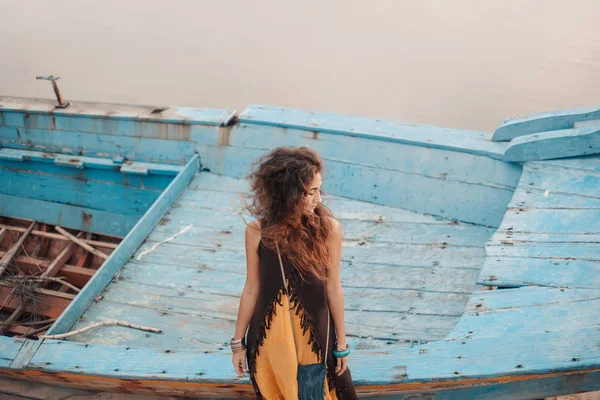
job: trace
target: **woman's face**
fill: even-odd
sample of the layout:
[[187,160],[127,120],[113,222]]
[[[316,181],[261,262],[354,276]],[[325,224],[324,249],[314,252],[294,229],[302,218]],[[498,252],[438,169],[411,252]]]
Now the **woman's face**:
[[305,203],[304,214],[309,215],[313,213],[317,205],[321,204],[322,201],[321,196],[321,188],[322,186],[321,173],[316,173],[312,181],[308,186],[308,190],[305,196]]

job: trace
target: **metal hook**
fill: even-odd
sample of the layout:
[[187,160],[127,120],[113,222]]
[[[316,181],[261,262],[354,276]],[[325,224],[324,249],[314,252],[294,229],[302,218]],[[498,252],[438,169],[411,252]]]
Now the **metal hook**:
[[65,102],[62,97],[59,90],[58,86],[56,82],[61,77],[56,77],[52,75],[50,76],[39,76],[35,78],[38,80],[47,80],[51,82],[58,102],[58,104],[55,108],[65,108],[69,106],[70,104],[69,102]]

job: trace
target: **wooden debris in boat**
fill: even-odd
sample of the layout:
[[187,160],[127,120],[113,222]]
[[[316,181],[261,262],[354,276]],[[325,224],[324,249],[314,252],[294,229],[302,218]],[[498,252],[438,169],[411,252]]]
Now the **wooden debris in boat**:
[[16,254],[20,251],[25,240],[33,229],[35,223],[33,221],[27,230],[19,239],[4,256],[0,262],[0,277],[4,273],[8,265],[12,260]]
[[62,234],[67,237],[72,241],[90,252],[95,255],[104,258],[102,259],[107,259],[109,256],[99,251],[81,240],[77,237],[74,236],[59,226],[55,226],[55,229]]
[[[56,240],[66,241],[70,240],[70,239],[61,234],[53,233],[42,230],[37,230],[35,229],[31,231],[31,235],[38,236],[44,238]],[[106,241],[102,241],[89,239],[81,239],[83,242],[93,246],[111,249],[114,249],[118,247],[119,243],[115,243]],[[15,232],[24,232],[28,229],[17,226],[13,226],[0,223],[0,232],[2,229],[6,229],[6,232],[14,231]],[[2,236],[0,234],[0,240],[2,240]],[[40,254],[40,256],[45,256],[45,254]],[[32,251],[30,255],[34,256]]]
[[[70,284],[71,283],[65,281],[63,277],[51,277],[24,275],[19,275],[14,277],[9,278],[8,281],[23,280],[35,282],[56,282],[60,284],[64,287],[74,290],[76,292],[80,292],[80,289],[74,285]],[[0,283],[4,283],[1,280]]]
[[126,327],[138,330],[146,331],[156,333],[160,333],[163,331],[161,329],[157,328],[134,324],[123,321],[117,320],[110,320],[92,324],[82,328],[69,332],[61,334],[53,335],[42,335],[38,337],[45,339],[62,339],[79,334],[92,329],[104,326],[119,326]]
[[0,278],[0,334],[19,337],[36,338],[47,331],[91,278],[111,252],[118,247],[120,238],[88,232],[68,232],[61,227],[53,228],[45,224],[27,220],[0,216],[0,256],[3,274]]

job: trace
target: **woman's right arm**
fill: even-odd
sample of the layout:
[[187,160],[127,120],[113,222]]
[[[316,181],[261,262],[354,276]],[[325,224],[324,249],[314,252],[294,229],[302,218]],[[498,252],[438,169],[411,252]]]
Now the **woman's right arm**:
[[[245,238],[247,269],[246,281],[242,293],[239,306],[234,339],[240,339],[244,337],[254,311],[258,297],[260,287],[259,282],[259,266],[258,247],[261,236],[259,223],[254,221],[246,226]],[[233,360],[234,366],[238,375],[243,376],[247,371],[245,359],[245,355],[233,353]]]
[[246,226],[245,238],[247,270],[246,280],[241,297],[238,314],[234,339],[238,339],[244,337],[254,311],[259,291],[259,269],[258,246],[261,238],[259,224],[255,221]]

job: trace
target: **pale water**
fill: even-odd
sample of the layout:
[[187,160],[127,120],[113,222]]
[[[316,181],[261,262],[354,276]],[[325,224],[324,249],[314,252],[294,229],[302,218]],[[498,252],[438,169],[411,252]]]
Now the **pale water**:
[[260,103],[491,131],[506,117],[548,110],[600,104],[600,1],[512,0],[403,1],[395,0],[348,1],[305,1],[150,0],[90,1],[68,0],[41,1],[4,0],[0,4],[0,95],[54,97],[49,82],[34,81],[35,75],[61,75],[60,86],[66,99],[166,105],[182,105],[241,109],[249,103]]

